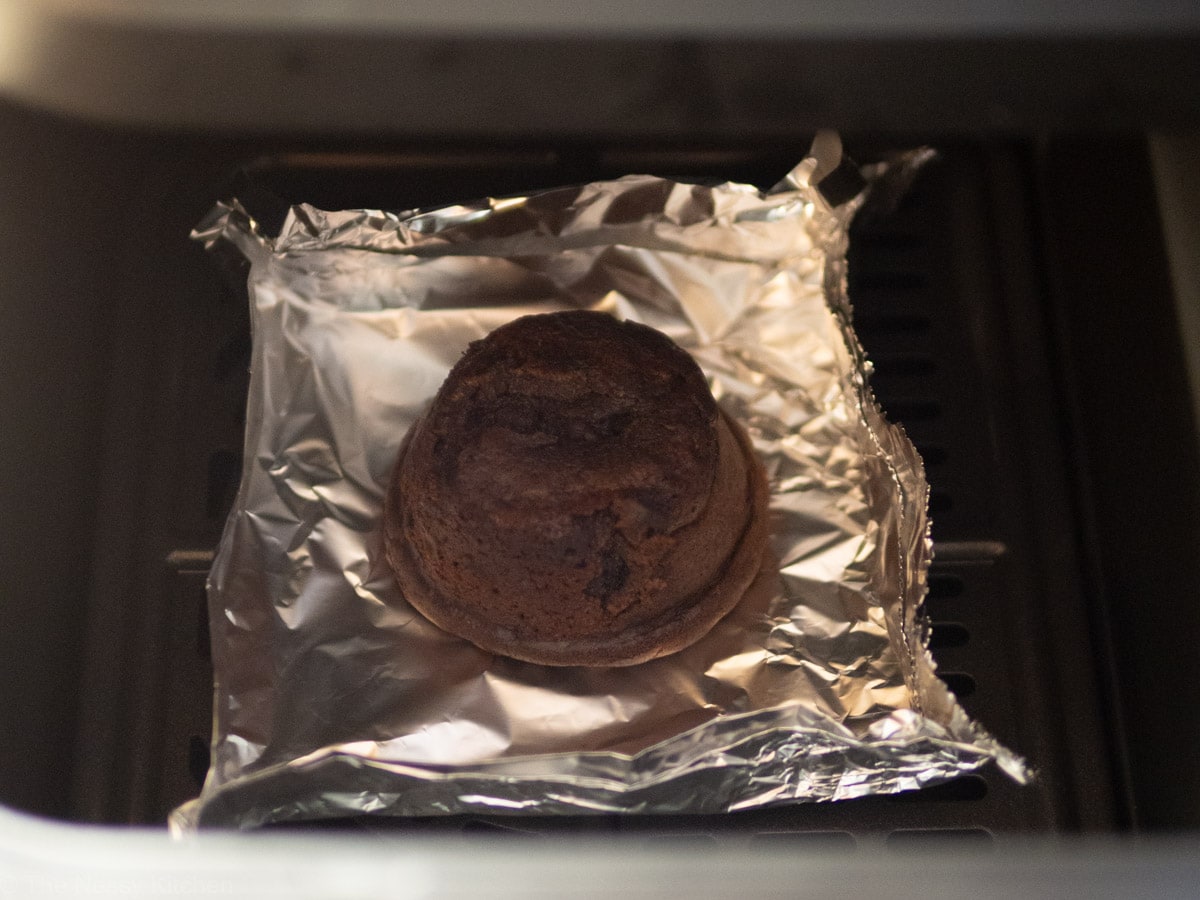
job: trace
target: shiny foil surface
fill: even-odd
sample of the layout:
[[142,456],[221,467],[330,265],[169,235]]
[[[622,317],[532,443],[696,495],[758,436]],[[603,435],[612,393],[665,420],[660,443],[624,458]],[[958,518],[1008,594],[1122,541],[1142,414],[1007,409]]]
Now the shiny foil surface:
[[[845,288],[847,228],[865,193],[834,207],[813,182],[840,163],[837,141],[822,141],[772,192],[740,184],[696,185],[643,176],[413,214],[294,207],[277,238],[265,236],[237,201],[219,205],[194,235],[211,247],[230,244],[248,260],[254,346],[242,481],[209,579],[215,686],[213,761],[201,796],[173,813],[175,832],[367,813],[415,816],[461,813],[718,812],[792,801],[824,801],[912,789],[957,776],[994,759],[1019,782],[1029,777],[1024,763],[970,721],[933,671],[921,607],[931,552],[924,467],[902,430],[885,422],[867,386],[868,365],[854,336]],[[676,655],[625,668],[545,667],[489,654],[434,627],[404,601],[383,558],[380,534],[382,501],[401,442],[468,343],[521,314],[574,308],[601,310],[661,329],[695,357],[721,406],[746,426],[771,481],[772,553],[742,604],[697,643]]]

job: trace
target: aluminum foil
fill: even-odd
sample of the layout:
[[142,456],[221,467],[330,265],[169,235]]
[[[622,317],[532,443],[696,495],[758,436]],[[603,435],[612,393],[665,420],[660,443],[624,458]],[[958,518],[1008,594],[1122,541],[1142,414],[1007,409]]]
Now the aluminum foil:
[[[1020,782],[1029,776],[1023,762],[970,721],[935,674],[920,609],[931,552],[924,467],[902,430],[885,422],[872,397],[845,290],[847,227],[867,192],[833,206],[815,183],[840,164],[840,144],[825,139],[771,192],[740,184],[698,185],[642,176],[418,213],[293,208],[277,238],[266,236],[237,201],[219,205],[194,235],[211,247],[232,245],[248,260],[254,348],[242,481],[208,582],[216,682],[212,765],[200,797],[173,813],[175,832],[365,813],[415,816],[454,813],[715,812],[792,801],[832,800],[918,788],[995,762]],[[545,667],[491,655],[428,624],[401,596],[381,553],[380,508],[401,441],[468,343],[519,315],[569,308],[598,309],[659,328],[695,356],[722,407],[744,424],[770,476],[773,554],[741,605],[697,644],[672,656],[625,668]],[[878,185],[888,168],[865,173]]]

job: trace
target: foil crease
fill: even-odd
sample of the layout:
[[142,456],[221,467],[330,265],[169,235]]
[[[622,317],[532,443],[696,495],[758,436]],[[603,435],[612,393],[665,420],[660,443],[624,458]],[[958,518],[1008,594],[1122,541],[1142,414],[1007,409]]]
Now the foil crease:
[[[826,137],[771,192],[740,184],[698,185],[640,176],[424,212],[291,210],[277,238],[267,237],[237,201],[219,204],[193,235],[212,249],[232,247],[248,260],[253,346],[243,477],[208,581],[216,700],[211,768],[200,796],[172,814],[174,832],[366,813],[414,816],[460,813],[719,812],[785,802],[834,800],[922,787],[995,762],[1019,782],[1030,777],[1024,762],[971,722],[935,673],[921,610],[931,552],[925,475],[920,458],[900,428],[885,421],[869,390],[867,361],[855,336],[844,282],[848,226],[871,189],[920,163],[922,153],[865,173],[867,189],[835,206],[816,182],[842,163],[839,143]],[[661,329],[695,357],[723,408],[747,427],[771,486],[772,554],[743,603],[698,643],[675,655],[627,668],[544,667],[491,655],[428,624],[401,596],[380,552],[381,503],[402,439],[468,343],[521,314],[572,308],[598,309]]]

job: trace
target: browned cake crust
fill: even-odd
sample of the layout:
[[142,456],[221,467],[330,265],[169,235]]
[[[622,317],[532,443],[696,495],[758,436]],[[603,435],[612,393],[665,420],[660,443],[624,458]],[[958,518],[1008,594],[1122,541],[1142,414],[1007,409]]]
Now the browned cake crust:
[[660,332],[599,313],[581,311],[522,317],[472,344],[450,373],[425,416],[415,425],[402,448],[385,503],[384,530],[387,557],[406,599],[435,624],[492,652],[552,665],[628,665],[674,652],[699,639],[737,603],[758,571],[766,541],[766,483],[743,430],[719,410],[695,361]]

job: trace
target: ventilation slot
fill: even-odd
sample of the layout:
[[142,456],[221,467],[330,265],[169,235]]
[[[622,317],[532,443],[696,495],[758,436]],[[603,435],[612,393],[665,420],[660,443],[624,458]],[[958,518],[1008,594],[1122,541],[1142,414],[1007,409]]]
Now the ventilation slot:
[[912,355],[879,355],[873,359],[876,376],[875,380],[893,378],[913,378],[928,377],[937,372],[937,363],[932,357],[914,354]]
[[900,793],[888,798],[893,802],[901,803],[922,802],[973,802],[983,800],[988,795],[988,784],[983,777],[976,775],[968,775],[918,790]]
[[690,850],[711,850],[720,843],[714,834],[705,833],[685,834],[663,834],[645,833],[637,835],[639,840],[652,841],[658,847],[678,848],[685,851]]
[[922,290],[926,284],[926,278],[922,273],[910,271],[883,271],[879,272],[863,272],[851,277],[851,283],[849,287],[851,297],[855,296],[855,292],[877,291],[882,292],[914,292]]
[[928,578],[929,598],[946,599],[958,597],[963,594],[965,586],[962,578],[956,575],[936,573],[931,573]]
[[471,820],[464,823],[462,827],[463,833],[491,837],[505,837],[524,838],[543,837],[537,832],[508,826],[485,820]]
[[208,461],[205,508],[206,516],[210,519],[220,519],[228,512],[236,495],[241,468],[239,455],[228,451],[218,450],[211,454]]
[[896,312],[872,312],[856,307],[854,315],[855,331],[861,336],[869,336],[888,337],[923,332],[930,329],[931,321],[929,317],[921,314]]
[[198,735],[193,735],[189,738],[187,752],[187,769],[198,788],[202,786],[206,777],[210,762],[210,754],[208,742],[202,737]]
[[937,400],[922,398],[895,398],[882,401],[889,420],[902,422],[926,421],[938,418],[942,412],[941,404]]
[[937,445],[917,445],[917,450],[927,468],[944,464],[948,458],[948,452],[944,447]]
[[207,662],[211,662],[211,641],[207,602],[206,589],[202,581],[195,593],[197,622],[196,633],[196,652],[199,657]]
[[214,377],[219,383],[228,379],[236,373],[244,372],[249,366],[252,349],[251,337],[248,331],[240,331],[224,343],[218,352],[213,368]]
[[976,681],[970,674],[959,672],[939,673],[941,679],[958,699],[969,697],[975,693],[976,687]]
[[853,836],[847,832],[830,831],[826,832],[765,832],[756,834],[752,839],[754,844],[774,848],[782,848],[823,853],[834,852],[848,853],[856,850],[857,845]]
[[931,490],[929,501],[929,510],[930,514],[935,516],[949,511],[953,506],[953,502],[951,497],[946,491]]
[[856,230],[852,238],[852,244],[855,249],[856,253],[865,254],[873,252],[894,252],[911,253],[925,245],[925,238],[921,233],[893,231],[878,231]]
[[934,849],[987,849],[993,846],[994,838],[988,831],[981,829],[913,829],[896,831],[888,836],[887,843],[889,849],[903,850]]
[[933,623],[929,645],[931,650],[938,650],[950,648],[962,647],[968,643],[970,635],[966,627],[957,623]]

